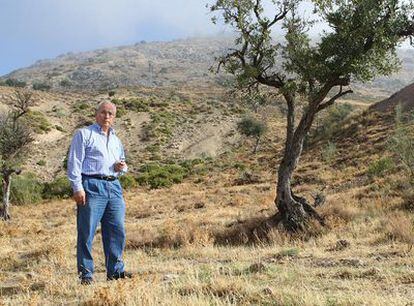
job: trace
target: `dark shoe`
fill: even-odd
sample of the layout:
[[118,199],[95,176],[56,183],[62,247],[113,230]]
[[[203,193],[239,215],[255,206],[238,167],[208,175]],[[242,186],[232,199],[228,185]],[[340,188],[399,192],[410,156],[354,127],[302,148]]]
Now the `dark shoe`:
[[133,276],[133,274],[129,272],[120,272],[122,273],[117,273],[111,276],[107,276],[107,279],[108,281],[113,280],[123,279],[128,278],[132,278]]
[[81,285],[92,285],[93,281],[94,283],[93,278],[89,277],[84,277],[86,278],[81,278]]

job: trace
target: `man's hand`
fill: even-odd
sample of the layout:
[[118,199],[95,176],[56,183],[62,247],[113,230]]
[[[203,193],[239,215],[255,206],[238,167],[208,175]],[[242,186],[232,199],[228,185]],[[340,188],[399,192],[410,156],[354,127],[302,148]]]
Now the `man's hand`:
[[120,161],[116,163],[115,164],[114,168],[115,172],[119,172],[125,169],[126,167],[126,162],[124,161]]
[[77,205],[82,205],[82,206],[86,205],[86,196],[84,190],[79,190],[81,191],[74,192],[73,197],[73,198]]

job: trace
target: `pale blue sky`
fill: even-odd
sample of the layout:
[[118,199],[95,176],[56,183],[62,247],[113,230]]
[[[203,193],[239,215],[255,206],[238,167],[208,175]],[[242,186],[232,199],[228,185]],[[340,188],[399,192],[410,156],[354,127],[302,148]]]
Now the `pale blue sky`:
[[142,40],[150,41],[163,40],[218,34],[223,29],[211,23],[211,16],[205,6],[209,0],[0,0],[0,76],[15,69],[25,67],[32,64],[39,59],[52,58],[69,51],[76,52],[114,46],[133,44]]

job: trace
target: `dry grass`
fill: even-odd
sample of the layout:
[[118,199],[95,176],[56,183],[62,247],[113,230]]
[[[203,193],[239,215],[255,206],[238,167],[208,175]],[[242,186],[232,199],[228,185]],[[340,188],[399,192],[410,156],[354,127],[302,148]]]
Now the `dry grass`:
[[304,239],[287,235],[276,228],[268,229],[262,237],[257,230],[274,214],[272,190],[262,185],[228,186],[198,186],[191,184],[181,184],[168,189],[153,191],[138,190],[126,195],[128,205],[127,226],[128,239],[125,259],[128,269],[136,273],[136,278],[121,282],[106,282],[100,236],[97,235],[94,251],[96,262],[96,284],[86,288],[79,285],[75,270],[75,211],[72,201],[49,202],[34,206],[13,207],[13,221],[0,224],[0,270],[0,288],[2,303],[6,305],[28,304],[33,305],[68,304],[99,305],[230,305],[253,304],[292,305],[385,305],[403,305],[411,302],[414,277],[410,268],[414,263],[412,257],[407,251],[407,243],[411,243],[412,224],[411,217],[395,210],[396,205],[387,206],[382,198],[358,199],[360,188],[354,188],[331,194],[321,211],[328,220],[330,228]]
[[[328,228],[314,226],[306,236],[291,236],[272,224],[276,210],[274,206],[274,171],[276,162],[273,157],[280,145],[263,144],[263,150],[255,157],[251,157],[247,150],[224,156],[220,162],[227,163],[242,160],[260,176],[260,183],[241,185],[234,184],[240,172],[232,168],[212,170],[204,178],[201,184],[188,182],[161,190],[135,190],[126,194],[127,210],[127,245],[124,258],[128,269],[137,275],[131,280],[112,282],[105,281],[104,262],[100,235],[95,239],[94,250],[97,283],[89,287],[80,286],[76,273],[76,236],[74,204],[69,200],[44,202],[40,204],[12,208],[12,221],[0,224],[0,305],[46,305],[67,304],[100,305],[405,305],[412,303],[414,284],[414,260],[409,247],[412,243],[413,217],[410,210],[404,210],[404,188],[399,187],[402,179],[397,172],[373,179],[366,177],[366,168],[376,155],[365,152],[374,141],[383,137],[383,131],[371,127],[365,139],[359,130],[349,127],[344,142],[336,146],[341,152],[333,163],[326,165],[314,157],[319,155],[314,148],[305,153],[297,173],[295,191],[311,200],[314,193],[326,186],[326,203],[317,209],[327,219]],[[358,146],[357,153],[350,150],[351,144]],[[368,124],[375,116],[367,119]]]

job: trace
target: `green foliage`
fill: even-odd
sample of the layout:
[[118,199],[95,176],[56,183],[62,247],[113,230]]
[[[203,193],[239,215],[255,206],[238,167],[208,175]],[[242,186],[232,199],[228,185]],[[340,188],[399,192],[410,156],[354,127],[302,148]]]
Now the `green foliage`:
[[389,140],[389,148],[394,154],[402,165],[409,175],[411,179],[414,179],[414,135],[413,130],[414,126],[414,122],[410,119],[408,122],[404,122],[401,105],[398,105],[396,109],[395,123],[396,125],[395,132]]
[[28,111],[25,118],[24,118],[29,126],[35,131],[35,133],[41,134],[47,132],[51,130],[52,126],[49,122],[44,114],[38,111],[30,111],[32,110]]
[[141,185],[146,185],[153,189],[164,187],[168,187],[174,184],[179,183],[186,177],[187,173],[187,169],[179,165],[175,164],[165,164],[152,163],[142,166],[139,170],[140,174],[137,179],[138,183]]
[[250,137],[259,138],[265,133],[266,129],[266,124],[263,122],[256,119],[252,117],[244,117],[237,125],[237,127],[240,133],[246,136]]
[[27,85],[26,82],[11,78],[9,78],[4,81],[1,85],[4,85],[12,87],[16,87],[23,88]]
[[130,189],[134,188],[138,186],[138,183],[134,176],[133,176],[129,174],[125,174],[121,176],[120,177],[119,179],[121,184],[123,188],[124,189]]
[[68,198],[72,195],[72,191],[69,180],[66,177],[62,176],[57,178],[51,182],[45,183],[43,189],[42,193],[42,197],[45,199],[51,199],[56,198],[60,199],[64,198]]
[[49,83],[43,82],[34,82],[32,86],[34,90],[36,90],[47,91],[51,89],[51,85],[47,84]]
[[68,88],[72,86],[72,82],[68,79],[64,78],[66,79],[62,79],[59,83],[60,86],[63,87]]
[[385,174],[394,167],[394,164],[391,158],[387,157],[384,157],[377,160],[376,160],[369,165],[367,172],[368,176],[373,177],[382,176]]
[[143,99],[138,97],[134,98],[124,99],[112,99],[112,103],[113,103],[117,106],[117,110],[119,108],[123,108],[127,110],[138,112],[148,112],[149,110],[149,101]]
[[46,165],[46,161],[42,159],[40,160],[36,163],[36,164],[40,166],[45,166]]
[[335,157],[337,151],[336,146],[335,144],[329,141],[323,148],[321,153],[322,157],[323,160],[328,163],[332,162]]
[[323,139],[330,138],[337,130],[341,128],[341,125],[344,121],[351,113],[353,109],[352,105],[345,103],[337,104],[330,107],[326,110],[324,114],[321,114],[321,120],[317,121],[317,125],[315,129],[310,136],[311,140],[319,139]]
[[37,203],[41,201],[42,199],[43,186],[37,179],[35,174],[31,173],[25,173],[27,174],[17,176],[13,176],[11,183],[10,196],[11,202],[15,205],[21,205]]

